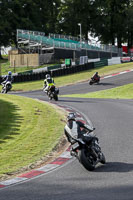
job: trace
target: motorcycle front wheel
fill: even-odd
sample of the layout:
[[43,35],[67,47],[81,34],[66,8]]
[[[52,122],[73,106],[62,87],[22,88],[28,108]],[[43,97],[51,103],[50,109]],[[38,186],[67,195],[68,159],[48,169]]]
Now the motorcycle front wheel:
[[101,153],[101,161],[99,161],[103,164],[107,163],[106,162],[106,161],[105,157],[103,153]]
[[94,165],[95,160],[94,162],[92,155],[88,153],[86,149],[82,149],[78,151],[78,157],[79,161],[87,170],[92,171],[95,169],[95,163]]
[[7,90],[6,89],[2,89],[1,92],[2,93],[7,93]]
[[58,96],[56,95],[54,95],[54,100],[57,101],[58,101]]
[[90,80],[89,85],[92,85],[94,83],[91,81]]

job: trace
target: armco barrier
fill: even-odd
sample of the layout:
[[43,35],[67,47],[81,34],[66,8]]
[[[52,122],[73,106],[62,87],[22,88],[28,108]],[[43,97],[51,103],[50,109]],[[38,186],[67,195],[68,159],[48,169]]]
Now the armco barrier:
[[94,68],[94,63],[88,63],[84,65],[82,65],[74,66],[60,69],[51,71],[52,78],[53,77],[61,76],[65,75],[72,74],[83,71],[88,70]]
[[33,81],[38,80],[45,79],[45,75],[49,72],[43,72],[39,73],[27,74],[16,75],[18,76],[13,76],[14,80],[14,83],[24,82],[29,81]]
[[51,74],[52,77],[64,76],[65,75],[72,74],[87,70],[91,69],[95,67],[94,62],[90,63],[89,63],[82,65],[78,65],[65,68],[61,68],[48,71],[45,71],[37,73],[22,74],[16,75],[14,77],[14,83],[24,82],[28,81],[32,81],[45,79],[45,75],[48,73]]

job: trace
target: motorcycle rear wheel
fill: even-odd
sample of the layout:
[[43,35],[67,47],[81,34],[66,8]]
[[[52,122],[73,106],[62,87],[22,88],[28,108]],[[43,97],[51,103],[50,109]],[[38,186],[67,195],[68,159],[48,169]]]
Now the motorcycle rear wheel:
[[93,156],[92,159],[90,154],[90,157],[86,155],[86,149],[82,149],[78,151],[78,157],[79,161],[87,170],[92,171],[95,169],[95,166],[93,162]]

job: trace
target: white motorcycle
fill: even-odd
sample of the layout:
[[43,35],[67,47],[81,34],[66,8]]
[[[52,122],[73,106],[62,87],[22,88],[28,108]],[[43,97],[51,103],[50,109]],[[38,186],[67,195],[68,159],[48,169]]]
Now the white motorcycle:
[[3,86],[1,92],[1,93],[5,93],[9,92],[12,88],[12,85],[10,81],[5,82],[7,83],[2,84]]

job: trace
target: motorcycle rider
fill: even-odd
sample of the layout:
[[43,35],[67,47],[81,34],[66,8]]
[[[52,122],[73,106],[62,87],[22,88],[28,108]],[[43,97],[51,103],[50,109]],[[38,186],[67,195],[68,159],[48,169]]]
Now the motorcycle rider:
[[13,72],[9,71],[7,76],[3,79],[6,79],[1,83],[3,87],[4,88],[7,82],[8,82],[12,83],[13,81],[12,73]]
[[[64,132],[68,140],[71,144],[75,143],[75,141],[74,139],[82,138],[81,139],[86,142],[90,142],[92,140],[93,136],[90,134],[88,134],[83,131],[82,132],[82,128],[90,133],[91,132],[96,129],[92,127],[83,123],[80,121],[76,120],[76,116],[75,113],[69,113],[67,117],[67,124],[65,125]],[[74,153],[73,149],[70,150],[72,156]]]
[[46,74],[45,78],[46,77],[44,80],[44,84],[43,91],[47,93],[48,95],[48,92],[51,86],[54,85],[54,80],[55,79],[51,78],[50,74]]
[[99,72],[94,72],[96,73],[92,76],[92,80],[93,79],[97,81],[99,81],[100,77],[98,73]]

